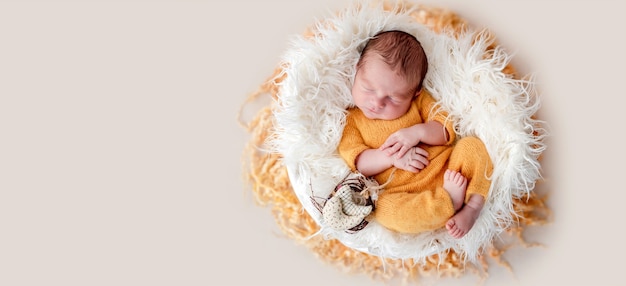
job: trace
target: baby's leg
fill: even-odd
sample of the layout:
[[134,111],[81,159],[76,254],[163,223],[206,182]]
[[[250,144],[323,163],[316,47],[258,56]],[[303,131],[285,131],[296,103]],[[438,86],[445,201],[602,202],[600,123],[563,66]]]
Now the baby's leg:
[[457,142],[450,156],[449,163],[447,168],[459,171],[463,176],[467,178],[468,182],[465,201],[467,202],[472,194],[480,194],[484,197],[487,197],[491,183],[490,177],[492,173],[493,167],[490,157],[484,145],[481,140],[475,137],[464,137]]
[[468,233],[478,218],[482,208],[484,204],[484,199],[481,195],[477,194],[472,194],[467,202],[460,211],[456,213],[453,217],[448,220],[446,224],[449,234],[455,238],[461,238]]
[[475,137],[466,137],[459,140],[453,150],[450,157],[448,168],[458,170],[467,178],[468,182],[466,193],[465,204],[461,209],[447,221],[446,227],[451,235],[456,238],[462,238],[473,227],[484,205],[485,199],[488,195],[491,183],[490,177],[493,170],[493,166],[488,153],[482,141]]
[[467,179],[459,172],[453,170],[447,169],[444,175],[443,187],[449,194],[453,204],[454,210],[457,211],[462,208],[465,198],[465,194],[467,187]]

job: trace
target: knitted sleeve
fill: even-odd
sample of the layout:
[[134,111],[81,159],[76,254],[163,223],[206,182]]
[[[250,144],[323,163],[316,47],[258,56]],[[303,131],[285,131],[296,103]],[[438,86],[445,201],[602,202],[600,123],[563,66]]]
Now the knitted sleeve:
[[360,131],[357,126],[353,117],[348,114],[345,127],[338,147],[338,151],[340,155],[348,165],[352,171],[356,171],[356,159],[360,153],[367,149],[371,149],[364,142]]

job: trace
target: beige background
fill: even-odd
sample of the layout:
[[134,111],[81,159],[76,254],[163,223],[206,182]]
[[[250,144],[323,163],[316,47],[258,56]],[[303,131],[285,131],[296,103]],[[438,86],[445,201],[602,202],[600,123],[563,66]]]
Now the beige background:
[[[347,275],[317,259],[309,250],[282,236],[268,209],[254,204],[249,187],[242,182],[240,156],[249,135],[237,124],[235,115],[246,97],[271,74],[292,35],[298,34],[316,20],[347,6],[349,1],[111,1],[101,2],[17,1],[0,3],[0,285],[348,285],[383,285],[362,275]],[[551,135],[543,162],[546,181],[541,188],[550,192],[549,204],[554,212],[553,224],[530,231],[530,239],[545,244],[545,248],[514,248],[505,256],[515,270],[513,274],[496,265],[484,285],[608,285],[623,282],[624,258],[624,138],[624,28],[624,1],[421,1],[451,8],[474,24],[492,28],[504,47],[516,53],[513,64],[523,73],[536,73],[543,103],[539,116],[550,123]],[[473,285],[478,279],[471,275],[461,279]],[[436,285],[453,285],[458,280],[442,280]]]

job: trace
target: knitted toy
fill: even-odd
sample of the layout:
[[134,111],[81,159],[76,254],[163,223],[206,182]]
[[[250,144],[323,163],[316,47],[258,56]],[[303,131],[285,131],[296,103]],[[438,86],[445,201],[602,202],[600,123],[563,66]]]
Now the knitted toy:
[[361,230],[369,223],[365,218],[373,211],[374,207],[373,201],[376,200],[378,191],[382,188],[377,181],[366,177],[357,172],[351,173],[342,181],[336,186],[335,190],[324,204],[321,210],[325,224],[336,230],[342,230],[354,232]]
[[[494,36],[484,29],[476,30],[455,14],[447,10],[403,2],[357,2],[342,12],[321,21],[293,40],[274,73],[248,101],[268,93],[273,99],[271,104],[258,112],[255,118],[244,126],[253,135],[244,155],[244,169],[259,203],[271,206],[278,224],[289,237],[306,245],[324,260],[354,272],[363,272],[375,277],[415,276],[433,274],[440,276],[457,275],[470,269],[485,273],[487,256],[498,260],[506,247],[494,244],[494,238],[505,234],[517,236],[522,245],[521,233],[527,225],[546,223],[549,211],[534,191],[536,183],[541,179],[539,158],[545,147],[543,140],[547,133],[535,115],[540,105],[538,96],[532,87],[532,77],[519,77],[510,64],[511,56],[496,43]],[[370,37],[384,30],[400,30],[411,34],[420,40],[429,60],[429,67],[424,86],[454,122],[457,137],[476,136],[484,142],[494,166],[491,188],[482,213],[469,233],[460,239],[454,239],[443,229],[410,235],[390,231],[367,217],[375,208],[367,201],[384,187],[352,173],[336,151],[345,122],[346,109],[352,106],[350,90],[360,52]],[[356,180],[354,184],[338,185],[347,177]]]

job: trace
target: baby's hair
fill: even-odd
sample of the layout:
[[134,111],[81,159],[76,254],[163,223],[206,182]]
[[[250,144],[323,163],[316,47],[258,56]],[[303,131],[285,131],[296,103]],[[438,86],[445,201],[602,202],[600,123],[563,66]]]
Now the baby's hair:
[[416,87],[415,92],[421,90],[423,81],[428,69],[428,62],[424,51],[419,41],[412,35],[405,32],[393,30],[380,32],[370,39],[362,51],[361,56],[357,64],[357,69],[361,67],[364,62],[367,61],[367,57],[371,52],[380,55],[387,64],[393,69],[399,68],[398,71],[406,78],[410,85]]

